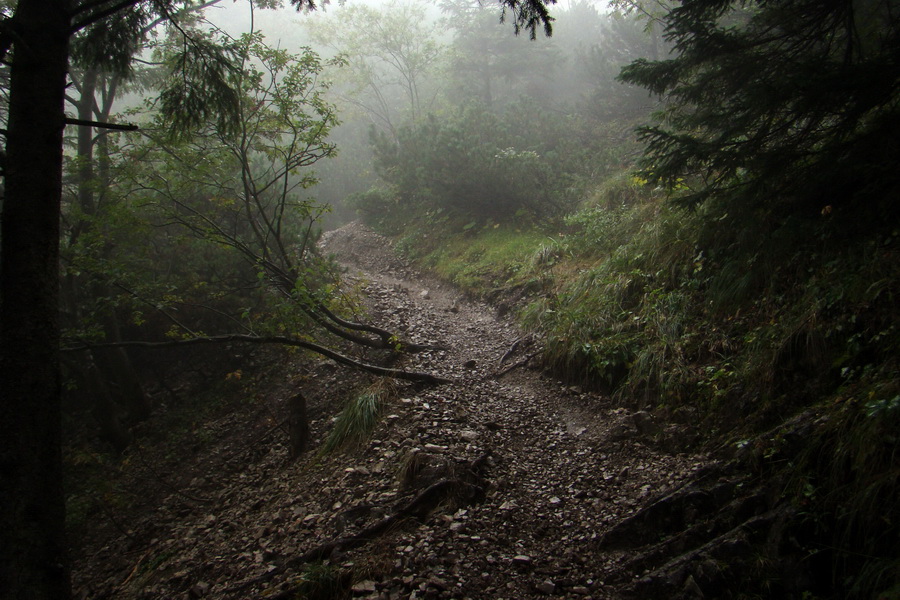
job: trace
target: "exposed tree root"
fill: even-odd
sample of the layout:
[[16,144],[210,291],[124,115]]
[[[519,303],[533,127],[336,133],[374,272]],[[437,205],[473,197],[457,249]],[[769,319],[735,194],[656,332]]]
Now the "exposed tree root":
[[522,359],[500,371],[494,374],[494,378],[499,378],[516,369],[527,366],[529,362],[539,354],[539,352],[533,352]]
[[514,355],[521,345],[530,346],[534,340],[534,335],[530,334],[518,338],[512,343],[510,347],[498,361],[498,365],[501,365]]
[[680,554],[651,571],[630,585],[625,591],[636,598],[664,598],[729,597],[730,593],[735,591],[733,583],[737,581],[748,581],[756,575],[750,558],[754,555],[754,548],[771,536],[772,531],[780,535],[784,521],[793,511],[789,506],[781,505],[772,510],[751,517],[737,526],[717,536],[700,546]]
[[295,567],[303,564],[327,559],[335,552],[342,552],[362,546],[396,526],[402,521],[409,518],[423,519],[440,505],[450,500],[463,504],[473,504],[484,498],[485,491],[484,487],[459,479],[444,479],[431,485],[396,512],[355,534],[328,542],[310,550],[300,557],[291,561],[288,566]]

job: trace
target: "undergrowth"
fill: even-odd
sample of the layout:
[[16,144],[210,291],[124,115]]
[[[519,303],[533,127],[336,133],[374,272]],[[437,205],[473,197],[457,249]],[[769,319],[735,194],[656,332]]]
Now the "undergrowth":
[[222,433],[211,423],[222,415],[254,408],[259,404],[260,388],[264,387],[271,371],[282,368],[285,353],[278,351],[267,352],[260,356],[267,363],[250,369],[229,371],[236,364],[234,352],[225,353],[214,350],[174,356],[173,361],[181,359],[186,368],[169,383],[176,388],[157,396],[157,405],[151,420],[133,426],[141,435],[120,455],[99,438],[91,414],[74,399],[67,399],[63,416],[66,436],[63,452],[65,480],[67,532],[70,540],[76,545],[101,514],[112,521],[114,526],[124,531],[125,525],[114,521],[112,515],[139,505],[148,499],[129,489],[129,478],[156,480],[159,489],[168,489],[170,472],[158,462],[175,463],[183,456],[196,453],[218,441]]
[[804,506],[806,521],[821,542],[811,545],[810,553],[823,554],[835,575],[834,587],[846,590],[847,597],[868,598],[877,592],[879,598],[894,598],[900,589],[900,540],[896,526],[900,521],[900,471],[896,468],[900,457],[900,368],[894,363],[884,367],[888,372],[878,373],[845,387],[833,398],[824,413],[823,426],[816,431],[797,461],[793,495]]
[[538,231],[497,225],[488,226],[451,239],[421,259],[421,263],[446,280],[452,282],[461,289],[474,295],[486,296],[496,291],[522,284],[534,279],[535,274],[532,270],[532,257],[549,240],[548,236]]

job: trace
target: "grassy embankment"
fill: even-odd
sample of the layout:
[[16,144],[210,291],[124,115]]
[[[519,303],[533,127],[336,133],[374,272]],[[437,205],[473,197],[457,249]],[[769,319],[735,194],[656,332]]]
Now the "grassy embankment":
[[561,222],[529,227],[490,223],[474,226],[428,215],[397,235],[398,246],[419,263],[473,295],[512,305],[523,325],[543,338],[545,365],[567,381],[605,391],[628,407],[652,410],[670,420],[698,426],[700,444],[711,449],[753,449],[765,458],[777,456],[801,428],[803,449],[778,467],[787,485],[782,494],[808,511],[810,524],[835,546],[827,551],[844,566],[835,572],[856,573],[857,580],[840,582],[844,590],[883,590],[886,582],[899,580],[897,525],[900,521],[900,472],[896,469],[900,439],[900,346],[895,314],[900,288],[900,232],[886,228],[851,228],[853,215],[839,214],[828,206],[803,219],[774,219],[709,207],[694,212],[674,207],[622,173]]

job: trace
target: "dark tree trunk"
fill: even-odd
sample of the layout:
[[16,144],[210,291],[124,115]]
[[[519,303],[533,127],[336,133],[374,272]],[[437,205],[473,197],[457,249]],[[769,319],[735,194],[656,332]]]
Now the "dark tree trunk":
[[70,0],[19,0],[11,26],[13,43],[7,138],[0,266],[0,379],[3,388],[0,412],[0,592],[3,598],[24,598],[40,600],[63,600],[71,596],[64,540],[65,511],[62,484],[58,292],[59,208],[61,193],[62,143],[69,31]]
[[[104,190],[108,182],[108,146],[105,135],[101,133],[98,143],[94,139],[94,128],[89,126],[79,126],[77,135],[78,176],[78,199],[80,207],[87,219],[82,221],[72,238],[88,231],[96,225],[93,219],[98,216],[99,206],[97,190]],[[151,411],[150,403],[140,383],[129,356],[121,347],[95,350],[94,359],[102,377],[108,382],[106,397],[111,403],[109,407],[114,409],[116,401],[127,409],[129,421],[133,423],[147,419]],[[97,90],[100,79],[99,71],[94,68],[87,68],[82,76],[77,118],[83,121],[90,121],[95,117],[100,121],[108,121],[116,86],[115,82],[100,111],[95,111]],[[113,307],[108,307],[104,319],[103,326],[107,341],[114,342],[121,341],[118,317]],[[96,296],[110,296],[109,285],[98,283],[92,286],[84,285]],[[99,160],[101,164],[99,182],[94,169],[94,143],[100,144]],[[110,254],[113,249],[108,247],[104,249],[104,257]],[[88,275],[81,279],[81,284],[87,284]],[[98,405],[97,410],[103,412],[103,408]],[[102,430],[104,421],[100,421]]]
[[100,438],[107,442],[119,453],[123,452],[132,441],[131,433],[123,424],[120,414],[121,410],[114,400],[108,386],[93,361],[88,357],[85,368],[81,374],[85,392],[90,396],[93,409],[93,413],[99,427]]
[[296,458],[308,448],[309,440],[309,428],[306,399],[300,391],[289,400],[289,416],[288,420],[289,426],[290,448],[290,454],[292,458]]
[[[152,408],[149,399],[144,391],[130,357],[124,348],[101,348],[92,352],[95,362],[103,376],[111,385],[112,394],[118,404],[124,408],[128,416],[128,421],[132,424],[146,420],[150,416]],[[116,315],[110,314],[105,329],[106,339],[111,342],[122,342]]]

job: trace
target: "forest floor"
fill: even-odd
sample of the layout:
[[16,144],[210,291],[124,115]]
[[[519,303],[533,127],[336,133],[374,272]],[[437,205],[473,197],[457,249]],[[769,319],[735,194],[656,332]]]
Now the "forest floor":
[[[369,321],[401,331],[409,340],[447,348],[404,357],[395,367],[430,372],[453,380],[445,385],[398,383],[370,439],[349,450],[323,454],[318,451],[343,403],[364,379],[328,362],[256,350],[240,360],[241,372],[224,382],[222,393],[241,398],[172,442],[140,442],[118,468],[116,490],[129,501],[106,502],[74,544],[74,582],[77,598],[287,598],[303,588],[309,597],[341,597],[313,594],[311,580],[335,576],[348,595],[360,598],[620,598],[645,572],[626,565],[635,555],[600,542],[609,531],[639,509],[694,480],[716,463],[708,456],[682,452],[684,436],[696,436],[689,424],[666,424],[647,412],[633,412],[600,395],[564,384],[529,366],[534,345],[510,319],[407,267],[391,250],[389,242],[356,223],[326,234],[323,244],[347,267],[346,281],[367,299]],[[292,462],[281,426],[289,397],[299,388],[308,399],[313,449]],[[311,561],[327,558],[326,568]]]

